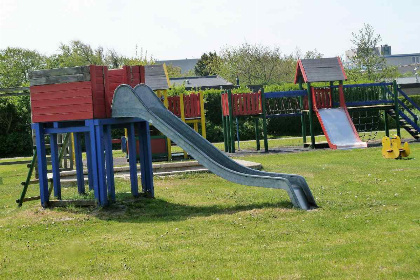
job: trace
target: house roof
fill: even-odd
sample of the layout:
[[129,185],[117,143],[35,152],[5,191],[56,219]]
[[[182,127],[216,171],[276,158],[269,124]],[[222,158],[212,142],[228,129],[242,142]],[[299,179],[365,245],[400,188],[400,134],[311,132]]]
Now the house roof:
[[302,77],[304,82],[323,82],[345,80],[347,79],[342,63],[339,57],[335,57],[331,58],[309,59],[300,59],[297,64],[296,72],[295,77],[295,84],[298,83],[300,77]]
[[420,56],[420,53],[413,53],[409,54],[401,54],[385,55],[382,57],[386,58],[402,57],[409,57],[416,56]]
[[199,59],[181,59],[177,60],[161,60],[156,62],[156,63],[161,64],[171,65],[176,67],[180,67],[181,69],[181,74],[183,74],[189,71],[193,70]]
[[227,81],[221,77],[216,75],[212,76],[206,76],[192,77],[170,78],[170,81],[171,85],[178,86],[184,85],[186,89],[197,88],[220,88],[221,86],[225,88],[228,87],[233,87],[233,84]]
[[149,86],[152,90],[162,90],[167,89],[169,88],[167,75],[163,64],[158,64],[154,65],[148,65],[144,66],[145,68],[145,84]]

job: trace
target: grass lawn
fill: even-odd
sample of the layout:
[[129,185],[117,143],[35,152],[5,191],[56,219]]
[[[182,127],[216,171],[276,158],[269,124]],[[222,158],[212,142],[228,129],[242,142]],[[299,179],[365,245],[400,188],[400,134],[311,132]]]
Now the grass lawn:
[[[15,202],[21,191],[20,182],[26,177],[27,167],[23,165],[0,165],[0,279],[38,279],[55,278],[78,279],[90,278],[101,279],[314,279],[392,279],[397,278],[420,279],[420,143],[410,145],[412,154],[408,160],[386,160],[381,157],[380,147],[345,151],[320,150],[301,153],[256,155],[242,158],[261,163],[266,171],[302,174],[306,178],[320,209],[311,212],[293,209],[285,191],[242,186],[228,182],[211,174],[194,174],[172,177],[154,178],[156,199],[131,199],[129,181],[117,180],[117,203],[107,208],[70,208],[41,209],[39,201],[25,203],[22,208],[17,208]],[[63,189],[63,198],[75,197],[76,187]],[[37,186],[31,186],[30,194],[37,194]]]

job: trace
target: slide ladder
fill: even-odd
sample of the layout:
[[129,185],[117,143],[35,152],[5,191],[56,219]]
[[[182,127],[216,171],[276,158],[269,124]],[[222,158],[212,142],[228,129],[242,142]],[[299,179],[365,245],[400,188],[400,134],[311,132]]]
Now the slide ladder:
[[252,169],[242,166],[231,159],[205,139],[199,134],[164,107],[160,100],[147,85],[137,85],[134,89],[127,85],[120,85],[115,91],[112,108],[112,117],[116,118],[131,117],[135,117],[144,119],[154,126],[192,156],[201,164],[217,175],[232,182],[244,185],[280,189],[286,190],[294,206],[306,210],[317,208],[314,198],[304,178],[298,175],[265,172]]

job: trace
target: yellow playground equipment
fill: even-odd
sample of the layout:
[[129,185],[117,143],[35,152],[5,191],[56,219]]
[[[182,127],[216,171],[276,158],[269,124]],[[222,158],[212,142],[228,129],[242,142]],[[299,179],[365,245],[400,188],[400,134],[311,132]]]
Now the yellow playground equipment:
[[389,158],[394,159],[404,157],[408,157],[410,153],[410,149],[408,143],[406,142],[402,147],[400,137],[396,135],[395,135],[391,138],[390,138],[386,136],[382,138],[382,154],[384,158]]

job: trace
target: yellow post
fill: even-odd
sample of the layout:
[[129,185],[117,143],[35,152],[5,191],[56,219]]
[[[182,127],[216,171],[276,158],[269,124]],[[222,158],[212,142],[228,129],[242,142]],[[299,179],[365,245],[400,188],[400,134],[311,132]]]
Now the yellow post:
[[200,103],[201,121],[202,136],[206,139],[206,130],[205,119],[204,102],[203,93],[201,92],[199,92]]
[[[180,95],[180,107],[181,119],[184,123],[185,122],[185,118],[184,103],[184,97],[182,92]],[[184,159],[187,159],[187,154],[184,150]]]
[[75,152],[74,139],[74,135],[75,134],[71,133],[71,137],[72,147],[71,146],[72,150],[72,156],[71,160],[72,162],[71,166],[74,166],[75,160]]
[[170,80],[167,70],[166,64],[164,62],[163,67],[167,81],[167,83],[169,88],[171,87]]
[[198,131],[198,122],[196,121],[193,122],[194,128],[194,129],[197,133]]
[[[167,149],[168,157],[168,161],[171,161],[172,159],[172,153],[171,149],[172,145],[171,141],[167,136]],[[163,96],[164,98],[163,103],[166,108],[170,107],[169,106],[167,95],[167,90],[165,89],[166,90],[162,90]]]

